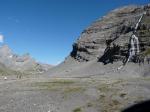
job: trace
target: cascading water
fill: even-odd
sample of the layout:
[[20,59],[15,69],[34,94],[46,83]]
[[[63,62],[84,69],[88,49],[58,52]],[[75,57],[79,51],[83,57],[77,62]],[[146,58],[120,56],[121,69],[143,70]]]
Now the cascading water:
[[135,27],[134,32],[136,32],[138,27],[139,27],[139,23],[140,23],[143,17],[146,13],[147,12],[144,12],[138,21]]
[[146,12],[144,12],[138,21],[135,27],[133,34],[130,39],[130,43],[129,56],[126,63],[128,63],[133,57],[134,56],[138,54],[139,54],[140,50],[139,49],[139,40],[137,36],[136,37],[134,33],[137,31],[137,30],[142,19],[145,13],[146,15]]
[[122,68],[124,67],[122,66],[125,66],[135,55],[139,54],[140,51],[139,46],[139,40],[137,36],[136,37],[134,33],[137,31],[137,30],[141,21],[143,17],[146,13],[147,12],[144,12],[138,21],[133,32],[132,36],[130,38],[130,44],[129,55],[127,60],[126,63],[125,63],[116,69],[119,70]]
[[139,41],[138,37],[137,37],[133,34],[131,37],[130,42],[130,46],[131,44],[129,51],[129,56],[127,62],[130,61],[131,58],[136,55],[139,54],[140,50],[139,49]]

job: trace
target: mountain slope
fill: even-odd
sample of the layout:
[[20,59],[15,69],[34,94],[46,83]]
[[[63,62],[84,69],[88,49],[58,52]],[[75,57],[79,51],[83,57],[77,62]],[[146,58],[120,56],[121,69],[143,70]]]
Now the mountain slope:
[[80,61],[88,61],[92,60],[102,56],[107,46],[106,45],[106,40],[108,41],[112,41],[110,45],[115,44],[121,47],[121,48],[120,52],[122,56],[125,56],[127,53],[129,41],[129,39],[131,36],[135,26],[139,19],[142,13],[147,10],[147,15],[145,15],[138,29],[138,31],[136,34],[140,39],[140,44],[142,45],[144,44],[145,46],[149,45],[150,41],[149,37],[150,37],[149,29],[150,27],[150,14],[149,16],[150,7],[148,6],[129,6],[127,7],[120,8],[112,11],[108,14],[95,22],[89,27],[83,31],[78,41],[73,44],[73,49],[71,53],[71,56],[77,60]]
[[31,58],[29,54],[25,54],[21,56],[18,55],[12,52],[12,51],[9,47],[8,45],[4,45],[0,47],[0,64],[1,62],[4,66],[5,64],[5,68],[10,69],[16,71],[28,73],[39,73],[47,71],[50,68],[52,67],[50,65],[42,64],[35,61],[37,60],[35,60],[32,58]]
[[[145,11],[148,12],[144,16],[135,34],[139,39],[140,52],[139,57],[141,58],[149,57],[150,53],[149,54],[150,44],[150,35],[149,31],[150,27],[150,5],[142,6],[138,6],[130,5],[132,6],[128,6],[120,8],[114,10],[109,13],[93,23],[87,28],[82,32],[80,37],[73,45],[73,50],[63,63],[62,63],[48,72],[46,73],[53,76],[60,76],[83,77],[99,75],[112,75],[112,74],[120,76],[137,76],[141,75],[148,76],[150,71],[150,67],[147,63],[141,66],[139,66],[139,64],[132,61],[128,63],[127,64],[123,69],[119,70],[118,69],[119,67],[123,65],[124,60],[126,59],[129,54],[130,39],[132,34],[133,34],[135,27],[141,16]],[[113,58],[113,61],[110,63],[104,63],[100,60],[103,56],[105,59],[106,57]],[[106,54],[107,48],[113,49],[115,46],[119,47],[118,51],[113,50],[108,54]],[[109,46],[108,48],[108,44],[109,42]]]

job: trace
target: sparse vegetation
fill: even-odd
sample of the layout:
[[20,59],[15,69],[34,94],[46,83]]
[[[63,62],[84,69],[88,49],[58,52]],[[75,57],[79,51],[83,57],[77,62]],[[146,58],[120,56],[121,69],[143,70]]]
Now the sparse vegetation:
[[110,86],[106,84],[102,84],[97,88],[102,92],[106,92],[110,91],[109,87]]
[[145,56],[150,55],[150,48],[148,48],[145,52],[144,54]]
[[73,112],[82,112],[82,111],[81,107],[79,107],[75,109],[74,108]]
[[90,101],[88,104],[87,102],[87,107],[92,107],[93,105]]
[[[124,91],[122,91],[121,87],[122,87],[126,80],[120,80],[122,79],[114,80],[108,80],[110,79],[105,80],[89,79],[82,81],[71,79],[51,79],[44,82],[35,82],[33,86],[38,88],[38,90],[51,91],[55,92],[56,91],[62,95],[62,101],[67,101],[75,94],[81,93],[86,94],[87,91],[85,90],[89,89],[90,85],[92,85],[100,92],[98,95],[97,100],[90,100],[84,104],[83,105],[82,107],[78,107],[73,110],[72,108],[72,112],[84,112],[82,111],[86,108],[94,108],[101,109],[101,111],[106,112],[111,112],[115,111],[116,112],[124,107],[121,105],[123,104],[127,104],[130,99],[130,97],[128,97],[126,92]],[[136,99],[140,99],[139,101],[142,101],[141,100],[139,97],[138,98],[133,100],[138,101],[138,100]],[[141,80],[142,79],[136,79],[136,81],[139,80]],[[122,99],[124,102],[122,103]],[[88,94],[90,94],[89,92]]]
[[121,93],[120,96],[122,98],[123,98],[128,94],[124,93]]
[[21,72],[12,70],[10,69],[4,68],[0,68],[0,75],[2,76],[13,75],[17,75],[15,76],[22,74]]
[[[45,90],[53,90],[62,89],[66,86],[68,86],[75,83],[73,80],[69,80],[57,79],[59,80],[55,80],[44,82],[37,82],[33,84],[32,85],[32,86],[36,86],[40,89]],[[69,91],[73,91],[74,89],[74,91],[80,88],[73,88],[68,90]]]
[[112,106],[119,105],[121,103],[117,100],[112,100]]
[[67,87],[64,89],[64,93],[66,93],[79,92],[84,91],[84,88],[79,86],[69,86],[71,87]]

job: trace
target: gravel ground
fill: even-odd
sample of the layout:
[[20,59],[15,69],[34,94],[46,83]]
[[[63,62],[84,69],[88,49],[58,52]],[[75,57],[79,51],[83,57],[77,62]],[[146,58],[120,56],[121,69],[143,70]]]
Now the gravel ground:
[[39,77],[16,79],[8,77],[7,81],[1,78],[0,89],[0,112],[118,112],[131,105],[144,100],[148,100],[150,97],[150,78],[137,78],[123,79],[117,78],[119,79],[110,78],[102,76],[97,78],[93,77],[87,78],[53,78]]

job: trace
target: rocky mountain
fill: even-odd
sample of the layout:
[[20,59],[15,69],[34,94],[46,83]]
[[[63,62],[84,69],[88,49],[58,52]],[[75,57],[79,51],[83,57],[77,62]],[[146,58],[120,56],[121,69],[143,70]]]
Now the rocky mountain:
[[[148,76],[150,72],[150,67],[147,63],[147,59],[150,59],[150,4],[144,6],[140,6],[132,5],[123,7],[113,10],[106,15],[94,22],[87,28],[83,31],[78,39],[73,45],[73,49],[70,54],[63,63],[62,63],[47,73],[54,76],[85,77],[94,75],[95,76],[107,74],[107,76],[111,75],[125,76]],[[131,45],[131,38],[133,35],[138,37],[138,44],[139,50],[138,54],[123,67],[124,64],[128,61],[131,50],[133,49],[136,50],[134,45]],[[145,61],[144,67],[138,67]],[[136,30],[137,23],[139,23],[137,28]],[[142,16],[140,23],[139,21]]]
[[129,43],[130,38],[133,33],[135,26],[142,14],[146,11],[147,11],[147,13],[143,18],[135,34],[139,39],[141,53],[144,53],[144,51],[149,50],[150,46],[150,5],[142,6],[135,6],[131,5],[133,6],[128,6],[121,8],[116,9],[112,11],[105,16],[91,24],[90,26],[83,31],[79,39],[73,45],[73,49],[71,53],[71,57],[81,62],[86,61],[90,61],[103,56],[107,46],[108,43],[112,49],[115,45],[119,47],[120,49],[115,53],[116,52],[111,53],[111,55],[115,55],[117,59],[118,58],[121,59],[127,55],[128,55]]
[[48,70],[50,67],[51,69],[51,66],[46,64],[43,64],[39,63],[28,54],[23,54],[25,55],[20,56],[14,53],[13,52],[9,47],[8,45],[2,45],[0,48],[0,64],[1,62],[4,67],[5,65],[5,68],[16,71],[28,73],[41,73]]
[[[150,15],[150,4],[145,6],[128,6],[114,10],[107,14],[107,15],[96,21],[83,31],[79,39],[73,45],[73,49],[72,51],[65,61],[49,70],[43,74],[38,76],[38,74],[20,78],[18,76],[14,78],[10,77],[6,80],[0,78],[0,112],[150,112],[149,104],[150,102],[150,76],[150,61],[149,62],[145,59],[150,59]],[[41,71],[48,65],[43,65],[37,62],[27,54],[20,56],[14,54],[8,46],[6,44],[0,48],[0,73],[5,73],[7,70],[7,74],[12,73],[16,74],[15,70],[29,72],[37,72]]]

